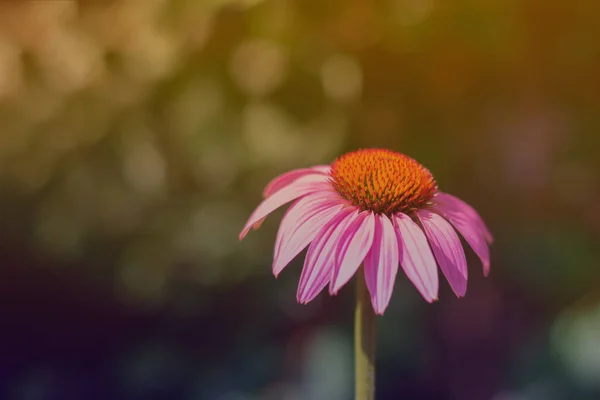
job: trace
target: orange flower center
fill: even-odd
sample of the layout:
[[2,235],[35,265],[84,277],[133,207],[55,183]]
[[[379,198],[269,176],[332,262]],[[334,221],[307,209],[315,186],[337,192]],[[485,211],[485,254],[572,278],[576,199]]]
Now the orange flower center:
[[402,154],[383,149],[365,149],[343,154],[332,165],[332,183],[336,191],[344,198],[362,210],[369,210],[376,213],[389,215],[398,212],[405,212],[422,207],[432,198],[437,189],[436,183],[430,172],[418,162]]

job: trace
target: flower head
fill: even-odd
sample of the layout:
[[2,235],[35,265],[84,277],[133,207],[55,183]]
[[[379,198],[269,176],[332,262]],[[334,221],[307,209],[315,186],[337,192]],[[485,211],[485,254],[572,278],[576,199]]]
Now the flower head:
[[293,170],[274,178],[264,190],[264,200],[252,214],[240,235],[241,241],[251,228],[258,228],[267,215],[284,204],[295,200],[284,216],[278,231],[274,250],[273,271],[276,277],[289,262],[308,246],[297,294],[299,303],[307,303],[313,299],[329,284],[329,294],[335,294],[350,280],[362,263],[373,307],[376,313],[383,314],[390,301],[399,264],[426,301],[431,302],[438,298],[438,264],[458,298],[465,295],[467,283],[467,268],[465,255],[457,232],[461,234],[482,261],[485,275],[489,274],[490,262],[488,245],[493,241],[492,236],[475,210],[460,199],[438,191],[434,178],[426,168],[413,159],[398,153],[381,149],[364,149],[342,155],[332,165]]

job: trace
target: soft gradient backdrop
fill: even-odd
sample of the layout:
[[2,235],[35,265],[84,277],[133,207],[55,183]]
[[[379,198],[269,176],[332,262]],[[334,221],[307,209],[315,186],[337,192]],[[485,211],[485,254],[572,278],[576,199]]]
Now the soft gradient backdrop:
[[600,395],[600,2],[544,0],[437,1],[433,0],[211,0],[84,0],[0,1],[0,398],[10,400],[150,399],[213,400],[349,400],[352,395],[352,288],[344,288],[338,297],[321,296],[307,307],[295,304],[302,257],[292,263],[276,281],[271,273],[272,248],[281,210],[240,244],[238,234],[270,178],[289,169],[330,162],[340,153],[361,147],[384,147],[408,154],[432,170],[442,190],[459,196],[479,210],[495,235],[491,275],[484,280],[478,261],[471,252],[467,298],[458,300],[444,282],[438,303],[429,306],[400,273],[390,307],[379,322],[377,399],[480,400],[594,400]]

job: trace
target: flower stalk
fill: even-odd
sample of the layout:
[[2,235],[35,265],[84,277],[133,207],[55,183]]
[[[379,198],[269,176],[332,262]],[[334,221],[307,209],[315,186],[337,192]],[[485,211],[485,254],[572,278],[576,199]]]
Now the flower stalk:
[[375,396],[375,366],[376,344],[376,315],[372,308],[369,294],[364,277],[364,273],[358,273],[356,281],[355,331],[354,345],[355,357],[355,400],[374,400]]

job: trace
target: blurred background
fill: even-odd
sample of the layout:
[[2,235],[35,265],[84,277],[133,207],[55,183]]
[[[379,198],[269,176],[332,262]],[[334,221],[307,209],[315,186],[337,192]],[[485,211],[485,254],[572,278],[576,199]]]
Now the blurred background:
[[439,302],[429,306],[400,274],[390,308],[378,322],[377,399],[591,400],[600,398],[600,19],[600,1],[499,0],[446,2],[431,0],[217,0],[1,1],[0,19],[0,400],[76,399],[343,400],[353,397],[352,335],[353,290],[348,286],[336,298],[323,295],[307,306],[296,305],[295,294],[303,257],[298,257],[277,280],[271,274],[272,249],[282,209],[240,243],[237,236],[270,178],[287,170],[333,161],[338,154],[361,147],[386,147],[412,156],[432,170],[441,189],[472,203],[488,223],[496,239],[492,249],[492,274],[484,280],[478,260],[469,252],[470,277],[467,298],[457,299],[443,280]]

